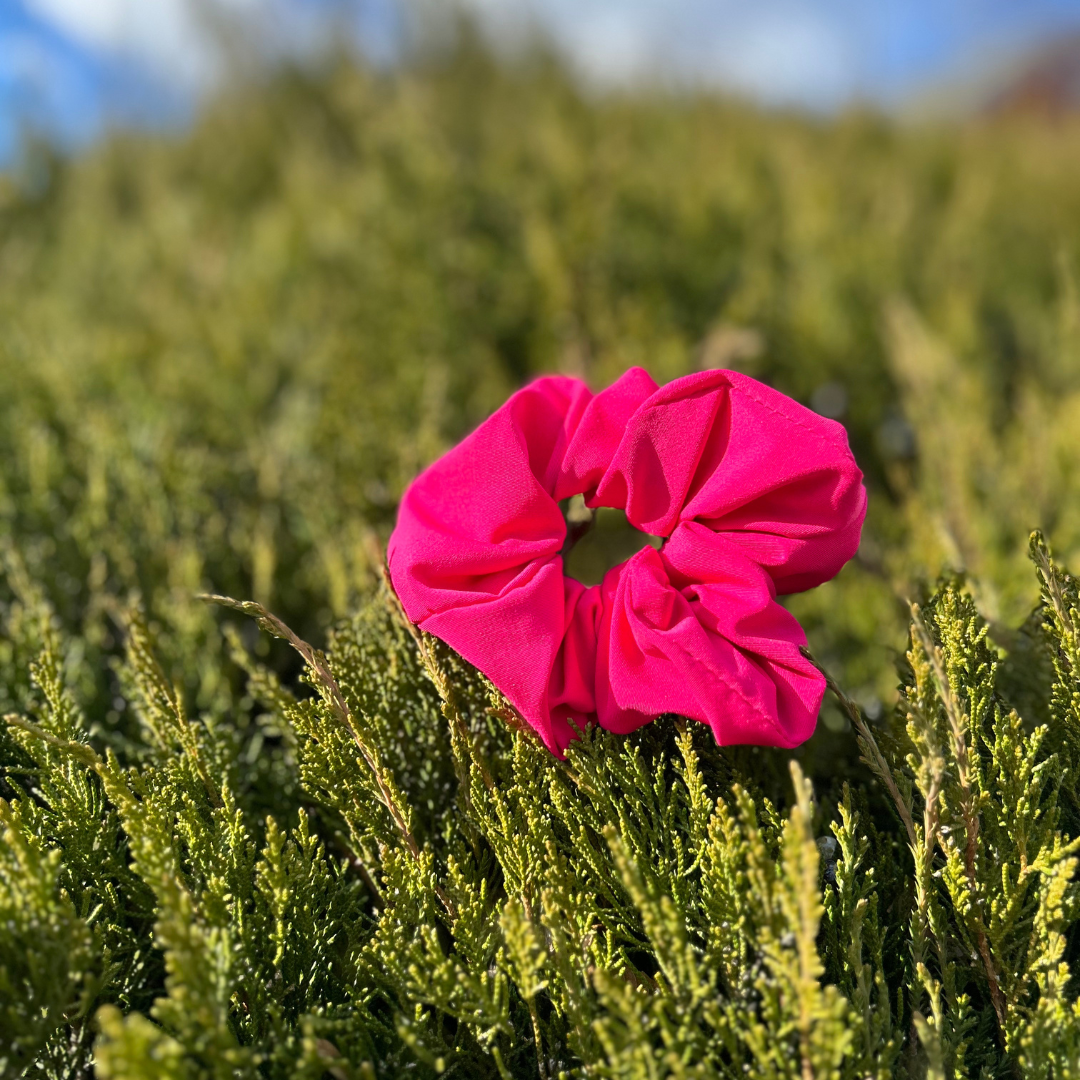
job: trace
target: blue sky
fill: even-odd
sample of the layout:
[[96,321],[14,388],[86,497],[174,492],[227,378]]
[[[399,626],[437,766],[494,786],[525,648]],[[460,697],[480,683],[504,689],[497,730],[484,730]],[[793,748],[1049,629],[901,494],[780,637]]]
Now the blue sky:
[[[858,98],[892,105],[923,86],[1069,30],[1080,30],[1080,0],[753,0],[514,0],[457,0],[477,14],[494,38],[511,44],[538,26],[557,42],[586,79],[604,85],[644,79],[730,88],[764,101],[828,110]],[[310,49],[326,35],[332,14],[336,33],[345,24],[381,56],[391,54],[401,26],[409,24],[401,5],[415,21],[448,4],[447,0],[177,0],[0,0],[0,160],[10,159],[24,128],[45,131],[69,146],[92,139],[110,124],[182,124],[199,98],[221,79],[230,61],[197,12],[210,13],[259,37],[261,49]]]
[[735,88],[767,101],[831,108],[859,97],[891,105],[929,80],[943,79],[959,69],[969,69],[1067,29],[1080,29],[1080,0],[752,0],[522,0],[468,0],[494,24],[520,24],[525,11],[556,36],[586,74],[615,79],[655,73],[678,80],[711,83]]

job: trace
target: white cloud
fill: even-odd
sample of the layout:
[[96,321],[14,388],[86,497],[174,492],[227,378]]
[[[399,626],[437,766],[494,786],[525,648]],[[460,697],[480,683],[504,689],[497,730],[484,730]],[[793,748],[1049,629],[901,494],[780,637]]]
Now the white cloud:
[[589,78],[605,82],[623,83],[651,73],[663,66],[662,50],[644,22],[626,11],[607,6],[600,6],[594,11],[583,11],[565,45],[578,65]]
[[[455,0],[475,12],[496,39],[514,42],[538,27],[550,35],[587,79],[611,85],[651,78],[727,87],[772,103],[799,103],[817,107],[833,106],[859,88],[858,21],[851,17],[861,0],[757,0],[751,5],[735,0]],[[238,20],[261,46],[295,51],[318,36],[319,6],[295,0],[23,0],[33,10],[88,46],[134,57],[164,80],[194,89],[213,82],[230,61],[213,24]],[[453,0],[427,0],[427,12],[450,7]],[[426,9],[423,0],[396,0],[403,8]],[[388,8],[396,1],[380,0]]]
[[753,6],[728,0],[463,0],[497,37],[514,39],[531,27],[540,27],[552,36],[588,78],[617,83],[658,76],[678,82],[698,82],[732,89],[772,103],[799,103],[817,107],[832,105],[855,90],[860,78],[856,21],[851,19],[851,2],[824,4],[810,0],[758,0]]
[[751,96],[776,104],[799,102],[815,106],[833,105],[855,90],[858,74],[856,49],[842,28],[813,13],[793,7],[772,10],[765,9],[755,18],[745,20],[726,34],[719,35],[712,45],[714,76],[717,80]]
[[269,10],[274,0],[24,0],[31,10],[73,38],[94,49],[118,53],[137,59],[165,80],[193,87],[203,85],[217,76],[225,59],[216,27],[224,20],[249,18],[261,9]]

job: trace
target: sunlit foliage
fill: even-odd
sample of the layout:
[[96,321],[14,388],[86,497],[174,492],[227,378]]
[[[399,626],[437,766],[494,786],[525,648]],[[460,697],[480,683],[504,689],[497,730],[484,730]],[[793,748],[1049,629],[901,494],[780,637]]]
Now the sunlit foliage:
[[[933,129],[856,113],[828,121],[767,114],[706,96],[584,94],[542,53],[503,66],[468,38],[393,75],[338,61],[319,71],[285,71],[219,99],[187,135],[118,137],[71,162],[36,149],[0,185],[0,867],[0,1077],[615,1077],[1066,1077],[1080,1074],[1075,863],[1080,835],[1080,600],[1031,527],[1043,527],[1064,565],[1080,564],[1080,128],[997,121]],[[561,764],[531,742],[496,691],[438,643],[412,632],[381,580],[382,546],[407,481],[534,373],[564,370],[602,386],[634,363],[663,381],[703,366],[738,367],[845,421],[872,493],[861,555],[835,582],[791,602],[837,684],[817,736],[798,753],[716,748],[705,728],[670,716],[628,738],[590,732]],[[592,536],[588,573],[629,542],[613,518]],[[198,599],[203,592],[253,599],[237,613]]]

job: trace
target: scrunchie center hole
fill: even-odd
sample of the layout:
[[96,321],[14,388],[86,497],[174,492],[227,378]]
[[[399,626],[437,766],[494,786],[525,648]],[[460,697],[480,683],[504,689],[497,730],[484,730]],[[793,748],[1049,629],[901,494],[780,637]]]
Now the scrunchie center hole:
[[643,533],[632,526],[623,511],[610,508],[591,510],[585,506],[583,497],[578,495],[560,504],[567,522],[567,539],[562,551],[565,574],[587,586],[600,583],[608,570],[625,561],[646,546],[661,548],[663,539]]

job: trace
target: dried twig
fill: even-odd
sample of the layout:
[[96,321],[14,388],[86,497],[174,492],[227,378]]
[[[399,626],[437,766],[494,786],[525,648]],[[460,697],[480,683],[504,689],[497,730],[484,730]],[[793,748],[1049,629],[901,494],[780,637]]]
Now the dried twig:
[[816,659],[805,646],[801,652],[825,678],[827,685],[855,727],[864,762],[885,785],[895,805],[908,836],[909,842],[914,850],[916,843],[916,836],[910,809],[901,795],[891,771],[858,706],[839,686],[830,674]]

